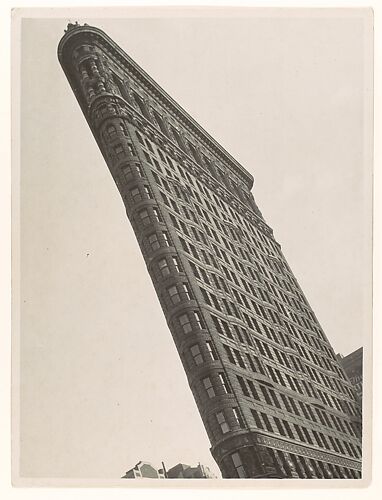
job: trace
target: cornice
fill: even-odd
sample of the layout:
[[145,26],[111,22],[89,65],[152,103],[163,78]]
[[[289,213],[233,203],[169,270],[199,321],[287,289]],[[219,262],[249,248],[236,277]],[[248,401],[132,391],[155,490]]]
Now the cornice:
[[68,29],[60,41],[58,47],[58,58],[63,67],[66,67],[65,62],[66,52],[72,45],[74,39],[81,38],[93,40],[95,39],[114,56],[115,60],[124,66],[130,73],[135,75],[143,84],[147,88],[171,111],[176,115],[179,120],[195,134],[203,139],[212,150],[216,151],[227,163],[237,175],[245,181],[249,189],[252,188],[254,180],[252,175],[247,171],[221,146],[173,99],[128,55],[105,33],[101,29],[86,25],[82,26],[78,25],[68,25]]

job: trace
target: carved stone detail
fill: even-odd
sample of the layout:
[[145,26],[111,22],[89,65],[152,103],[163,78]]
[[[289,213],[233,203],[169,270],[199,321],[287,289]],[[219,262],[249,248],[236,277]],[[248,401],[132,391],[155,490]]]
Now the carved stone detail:
[[255,438],[257,442],[273,448],[311,458],[324,462],[328,462],[361,471],[362,465],[359,461],[353,461],[344,457],[340,457],[321,451],[309,448],[293,443],[289,443],[270,436],[267,436],[256,434]]

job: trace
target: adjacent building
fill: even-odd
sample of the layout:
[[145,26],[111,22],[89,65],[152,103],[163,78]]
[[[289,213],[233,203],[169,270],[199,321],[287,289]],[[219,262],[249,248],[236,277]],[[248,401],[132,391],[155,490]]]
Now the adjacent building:
[[344,370],[350,381],[353,385],[357,396],[360,403],[362,402],[363,372],[363,349],[362,347],[345,356],[338,355],[338,357]]
[[207,466],[200,464],[194,467],[186,464],[180,463],[166,471],[164,464],[162,462],[162,468],[156,469],[151,463],[143,461],[139,461],[134,467],[126,472],[122,479],[211,479],[216,477]]
[[165,479],[165,474],[164,469],[156,469],[151,463],[143,461],[139,461],[135,466],[126,472],[124,476],[121,477],[124,479]]
[[251,192],[254,178],[104,32],[95,27],[70,24],[59,45],[58,54],[60,62],[119,190],[188,379],[189,384],[211,443],[211,452],[225,478],[361,478],[361,420],[355,392],[289,266],[271,228],[264,219]]

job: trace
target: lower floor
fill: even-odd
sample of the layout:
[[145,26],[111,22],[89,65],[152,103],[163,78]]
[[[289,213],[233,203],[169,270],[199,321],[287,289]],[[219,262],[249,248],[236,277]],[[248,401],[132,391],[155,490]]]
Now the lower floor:
[[224,478],[295,478],[318,479],[362,479],[361,471],[351,467],[322,461],[315,458],[308,458],[300,455],[263,446],[246,446],[226,455],[221,461],[219,465]]

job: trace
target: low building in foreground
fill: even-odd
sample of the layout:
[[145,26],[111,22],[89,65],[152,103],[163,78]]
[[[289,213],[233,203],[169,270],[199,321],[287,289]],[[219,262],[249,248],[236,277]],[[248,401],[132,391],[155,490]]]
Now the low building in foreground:
[[200,464],[194,467],[186,464],[180,463],[166,471],[164,464],[162,463],[163,468],[157,469],[150,463],[145,461],[139,461],[135,466],[126,472],[122,478],[131,479],[163,479],[167,478],[170,479],[211,479],[216,477],[207,466]]
[[135,466],[126,472],[122,478],[135,479],[139,478],[140,479],[164,479],[165,477],[163,469],[156,469],[151,463],[144,461],[139,461]]

